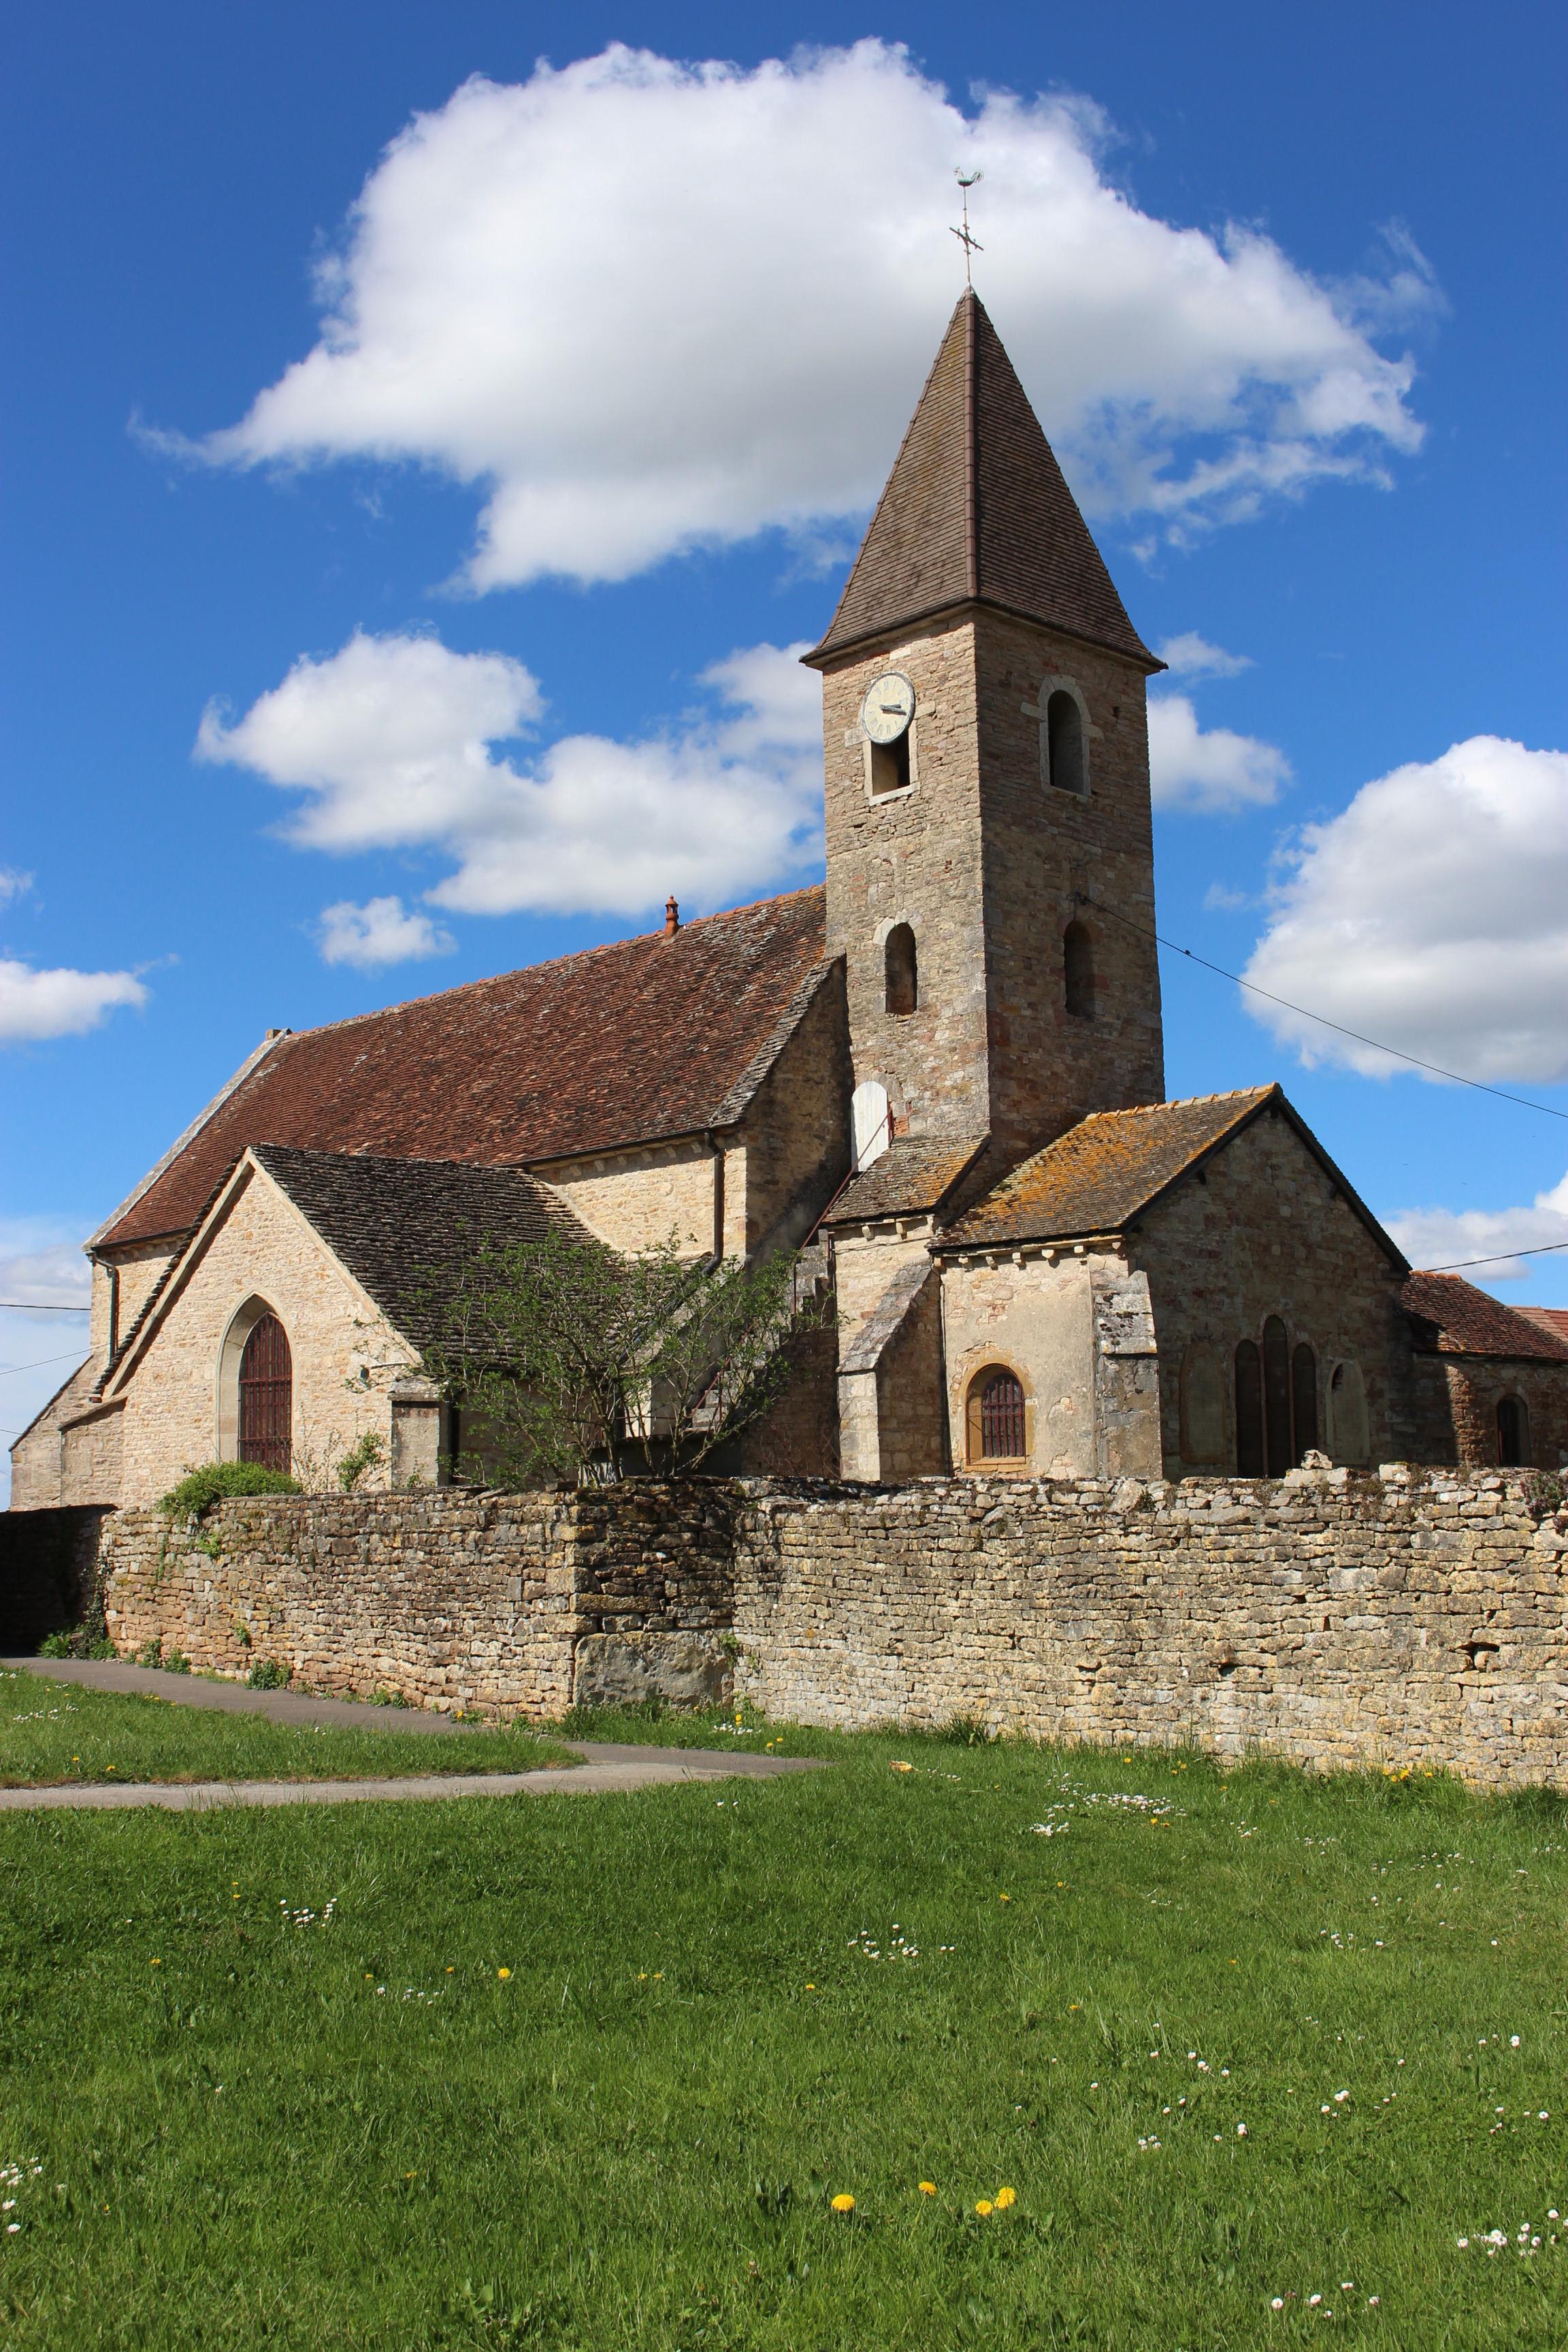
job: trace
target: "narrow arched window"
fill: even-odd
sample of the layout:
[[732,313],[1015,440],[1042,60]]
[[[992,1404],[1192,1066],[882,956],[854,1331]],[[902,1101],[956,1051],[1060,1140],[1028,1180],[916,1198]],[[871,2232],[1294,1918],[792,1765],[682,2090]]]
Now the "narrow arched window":
[[274,1314],[267,1313],[254,1325],[246,1341],[240,1361],[238,1380],[238,1458],[285,1473],[290,1468],[291,1437],[291,1356],[283,1326]]
[[915,935],[909,923],[899,923],[889,931],[885,945],[885,1003],[887,1013],[899,1016],[912,1014],[918,1008],[918,964]]
[[1293,1464],[1299,1466],[1306,1453],[1319,1445],[1317,1381],[1317,1365],[1314,1351],[1309,1343],[1300,1341],[1293,1352],[1291,1370],[1293,1445]]
[[969,1394],[969,1451],[971,1459],[991,1461],[1024,1459],[1027,1452],[1026,1400],[1023,1388],[1016,1374],[994,1366],[980,1372],[972,1382]]
[[1244,1339],[1237,1348],[1235,1360],[1237,1465],[1239,1475],[1259,1477],[1266,1475],[1266,1458],[1261,1359],[1256,1342]]
[[1507,1395],[1500,1401],[1497,1407],[1498,1459],[1500,1466],[1522,1466],[1528,1464],[1530,1455],[1528,1412],[1523,1399]]
[[1279,1478],[1292,1465],[1292,1431],[1289,1340],[1285,1324],[1279,1316],[1268,1318],[1263,1329],[1263,1372],[1268,1475]]
[[1086,792],[1082,713],[1075,695],[1060,688],[1048,697],[1046,717],[1048,780],[1052,787],[1081,796]]
[[1076,920],[1068,924],[1063,935],[1063,981],[1065,1009],[1071,1017],[1089,1020],[1095,1017],[1095,991],[1092,940],[1085,925]]

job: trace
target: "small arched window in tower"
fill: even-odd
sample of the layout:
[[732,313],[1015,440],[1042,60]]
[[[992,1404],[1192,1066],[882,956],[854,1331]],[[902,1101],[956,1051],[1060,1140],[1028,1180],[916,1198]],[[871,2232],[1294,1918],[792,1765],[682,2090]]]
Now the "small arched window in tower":
[[1071,1017],[1091,1021],[1095,1013],[1095,991],[1092,941],[1088,929],[1077,919],[1068,924],[1063,935],[1063,978],[1065,1010]]
[[885,1005],[888,1014],[899,1016],[912,1014],[919,1007],[917,945],[913,929],[906,921],[893,926],[885,941]]
[[1293,1353],[1291,1381],[1292,1398],[1293,1465],[1299,1465],[1308,1451],[1317,1448],[1319,1441],[1317,1382],[1317,1364],[1313,1349],[1305,1341],[1299,1342]]
[[1023,1460],[1026,1454],[1026,1417],[1025,1393],[1019,1380],[1009,1370],[993,1366],[981,1371],[972,1382],[969,1396],[969,1451],[971,1459],[984,1461]]
[[1523,1400],[1516,1396],[1504,1396],[1497,1405],[1498,1459],[1500,1466],[1523,1466],[1529,1463],[1530,1454],[1528,1412]]
[[279,1318],[268,1312],[252,1327],[240,1359],[238,1380],[238,1458],[285,1473],[289,1470],[291,1445],[291,1359],[287,1337]]
[[1048,697],[1046,716],[1047,780],[1053,787],[1083,797],[1087,790],[1082,712],[1075,695],[1059,688]]
[[1237,1469],[1241,1476],[1260,1477],[1266,1475],[1266,1461],[1261,1360],[1256,1342],[1244,1339],[1237,1346],[1235,1358]]

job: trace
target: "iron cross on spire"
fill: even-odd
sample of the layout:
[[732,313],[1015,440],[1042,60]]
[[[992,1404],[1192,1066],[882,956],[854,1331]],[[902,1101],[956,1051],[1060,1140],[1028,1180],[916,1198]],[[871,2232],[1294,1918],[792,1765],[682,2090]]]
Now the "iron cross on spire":
[[969,228],[967,208],[968,192],[984,175],[978,169],[966,176],[961,170],[954,173],[963,194],[963,226],[951,231],[963,247],[966,289],[972,288],[972,254],[985,249],[973,236]]

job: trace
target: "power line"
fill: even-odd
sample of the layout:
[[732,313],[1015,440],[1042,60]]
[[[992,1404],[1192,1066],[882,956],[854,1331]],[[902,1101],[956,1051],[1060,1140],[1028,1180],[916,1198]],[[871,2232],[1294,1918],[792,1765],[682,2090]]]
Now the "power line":
[[37,1360],[33,1362],[11,1367],[0,1368],[0,1378],[12,1376],[35,1370],[47,1367],[68,1360],[83,1360],[74,1349],[56,1359]]
[[1534,1245],[1512,1250],[1504,1249],[1485,1256],[1453,1262],[1419,1270],[1428,1272],[1451,1271],[1464,1267],[1507,1262],[1513,1258],[1568,1250],[1568,1241],[1552,1244]]
[[33,1302],[19,1302],[0,1300],[0,1309],[33,1312],[51,1312],[78,1315],[90,1314],[90,1308],[88,1305],[79,1306],[53,1305]]
[[1282,998],[1215,964],[1202,956],[1079,891],[1076,899],[1145,937],[1256,995],[1381,1053],[1446,1079],[1567,1122],[1568,1112],[1515,1095],[1458,1074],[1388,1045]]

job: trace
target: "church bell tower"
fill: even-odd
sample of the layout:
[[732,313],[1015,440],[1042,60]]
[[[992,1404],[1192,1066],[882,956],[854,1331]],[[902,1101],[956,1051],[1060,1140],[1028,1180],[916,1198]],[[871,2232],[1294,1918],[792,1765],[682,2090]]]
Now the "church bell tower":
[[961,298],[826,637],[805,659],[824,677],[827,953],[845,956],[859,1145],[885,1091],[891,1133],[952,1143],[990,1137],[992,1173],[1046,1144],[1089,1113],[1163,1099],[1163,1039],[1156,959],[1145,685],[1162,666],[1139,639],[985,310],[970,290]]

